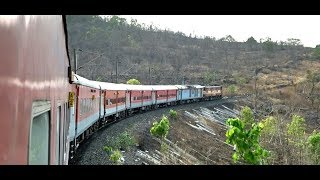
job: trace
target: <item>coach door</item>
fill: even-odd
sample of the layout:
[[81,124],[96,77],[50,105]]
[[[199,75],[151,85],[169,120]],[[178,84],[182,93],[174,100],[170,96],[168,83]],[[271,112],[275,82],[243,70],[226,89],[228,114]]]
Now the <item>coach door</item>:
[[50,135],[51,113],[51,105],[50,101],[35,101],[32,105],[32,109],[30,129],[29,139],[28,154],[28,164],[31,165],[46,165],[50,164],[50,151],[49,147],[50,141]]
[[68,136],[70,122],[69,113],[70,108],[68,108],[68,103],[58,103],[56,118],[56,130],[55,155],[56,159],[55,160],[55,164],[60,165],[66,165],[68,164],[69,144]]
[[155,105],[156,103],[157,98],[156,95],[156,91],[152,91],[152,104]]
[[100,98],[99,108],[100,116],[99,114],[99,119],[102,118],[103,118],[104,114],[104,108],[105,110],[104,105],[104,91],[100,90],[99,92]]
[[126,91],[126,108],[129,109],[130,109],[131,105],[131,100],[130,102],[131,96],[131,91]]

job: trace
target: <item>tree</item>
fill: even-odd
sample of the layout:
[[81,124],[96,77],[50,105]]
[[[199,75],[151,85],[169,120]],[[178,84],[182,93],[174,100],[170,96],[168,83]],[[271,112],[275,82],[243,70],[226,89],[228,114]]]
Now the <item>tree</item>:
[[263,47],[264,49],[267,53],[271,53],[274,52],[274,48],[275,44],[271,39],[272,38],[268,37],[264,40],[266,41],[261,42],[263,43]]
[[167,117],[163,115],[162,120],[161,118],[160,122],[154,122],[152,128],[151,127],[150,132],[153,136],[163,139],[167,136],[169,129],[170,126],[169,121]]
[[232,95],[234,95],[236,91],[236,86],[235,85],[232,85],[228,86],[228,92]]
[[297,46],[302,45],[301,40],[300,39],[292,38],[288,38],[286,44],[290,46]]
[[210,85],[212,82],[216,80],[216,76],[217,76],[215,72],[206,72],[204,75],[204,82],[206,85]]
[[257,44],[257,42],[251,35],[251,37],[247,39],[246,43],[246,45],[247,43],[250,48],[250,50],[253,50],[254,46],[258,45]]
[[313,51],[312,56],[317,59],[320,59],[320,45],[317,45],[315,49]]
[[263,135],[267,135],[274,136],[275,135],[277,126],[277,122],[276,118],[275,118],[271,116],[269,117],[268,117],[264,120],[262,121],[264,126],[263,131],[262,129],[262,133]]
[[255,124],[257,123],[253,123],[251,128],[247,130],[245,129],[245,125],[243,121],[238,118],[234,119],[228,119],[226,124],[230,127],[226,133],[226,137],[227,137],[226,141],[227,143],[235,146],[236,151],[232,156],[235,162],[242,160],[250,164],[265,164],[265,159],[269,156],[269,152],[263,148],[261,146],[259,140],[260,135],[261,131],[263,128],[263,124],[261,123]]
[[309,155],[310,159],[315,163],[313,164],[319,165],[320,163],[320,132],[318,132],[314,131],[308,138],[308,145]]
[[[235,40],[231,35],[227,35],[227,36],[220,39],[219,42],[220,45],[224,52],[225,56],[225,61],[227,65],[227,67],[230,71],[229,60],[229,52],[231,48],[230,48],[235,41]],[[225,67],[224,69],[226,69]]]
[[251,44],[257,44],[257,42],[251,35],[251,37],[247,39],[246,43]]
[[317,98],[315,94],[314,93],[316,83],[320,82],[320,72],[313,72],[309,70],[307,70],[307,82],[311,83],[311,87],[309,95],[310,102],[311,100],[312,107],[314,107],[314,102]]
[[286,43],[288,47],[288,52],[290,55],[292,60],[293,59],[295,62],[298,58],[297,53],[297,46],[301,46],[302,44],[300,40],[301,39],[289,38]]
[[136,79],[131,79],[127,81],[127,84],[138,85],[140,85],[140,81],[139,81]]
[[165,116],[163,114],[162,120],[161,118],[160,122],[154,122],[153,125],[150,130],[151,135],[156,137],[160,138],[161,142],[161,149],[164,150],[166,146],[165,142],[164,144],[164,139],[165,139],[169,131],[170,126],[169,119]]
[[293,115],[292,117],[292,121],[287,126],[287,131],[289,144],[293,145],[294,149],[295,147],[299,153],[299,154],[296,155],[299,157],[299,162],[301,165],[303,155],[302,153],[305,146],[305,140],[306,142],[305,135],[305,131],[306,127],[305,126],[305,122],[304,118],[297,115]]
[[253,114],[251,110],[248,106],[247,106],[243,108],[240,115],[241,119],[242,120],[244,124],[246,129],[249,129],[254,122],[254,119]]

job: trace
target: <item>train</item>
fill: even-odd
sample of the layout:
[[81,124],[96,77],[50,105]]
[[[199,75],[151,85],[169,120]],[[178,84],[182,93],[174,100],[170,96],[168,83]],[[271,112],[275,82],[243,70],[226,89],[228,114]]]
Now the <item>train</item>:
[[222,86],[182,85],[134,85],[93,81],[80,76],[72,71],[68,49],[67,25],[65,16],[53,15],[44,16],[40,15],[22,15],[0,16],[0,53],[1,57],[0,76],[0,134],[0,164],[21,165],[67,165],[73,160],[79,145],[94,133],[109,124],[136,113],[174,105],[222,98]]

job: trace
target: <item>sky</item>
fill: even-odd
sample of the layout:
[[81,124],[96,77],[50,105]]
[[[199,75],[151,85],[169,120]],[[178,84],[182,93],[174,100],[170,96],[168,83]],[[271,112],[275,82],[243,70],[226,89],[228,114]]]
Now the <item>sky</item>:
[[289,38],[296,38],[301,40],[302,44],[306,47],[314,47],[318,44],[320,44],[320,15],[118,15],[121,17],[126,18],[129,23],[132,18],[137,20],[139,24],[144,23],[148,26],[152,24],[156,26],[160,29],[169,29],[175,32],[179,31],[184,33],[188,36],[192,33],[192,36],[197,35],[197,37],[202,36],[209,36],[218,39],[230,34],[236,41],[241,42],[245,41],[252,36],[259,42],[260,39],[270,37],[274,41],[285,41]]

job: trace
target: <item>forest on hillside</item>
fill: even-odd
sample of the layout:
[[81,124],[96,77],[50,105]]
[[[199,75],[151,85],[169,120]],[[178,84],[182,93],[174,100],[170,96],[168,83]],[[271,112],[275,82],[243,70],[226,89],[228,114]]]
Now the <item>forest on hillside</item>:
[[[287,63],[297,65],[303,59],[314,59],[314,49],[304,47],[299,39],[291,38],[284,42],[283,41],[277,42],[268,37],[264,39],[257,40],[250,36],[246,42],[237,42],[231,35],[227,35],[223,38],[217,40],[214,36],[208,37],[198,37],[185,34],[181,32],[175,32],[150,25],[141,24],[135,20],[133,18],[129,24],[125,19],[118,16],[113,16],[103,17],[95,15],[69,15],[67,20],[69,51],[73,61],[73,49],[77,49],[78,68],[77,73],[89,79],[103,81],[124,83],[129,79],[134,78],[139,80],[143,84],[200,84],[204,85],[221,84],[231,84],[235,82],[234,76],[240,77],[248,81],[255,75],[256,71],[264,67],[268,67],[272,68]],[[116,80],[116,70],[118,73],[118,80]]]

